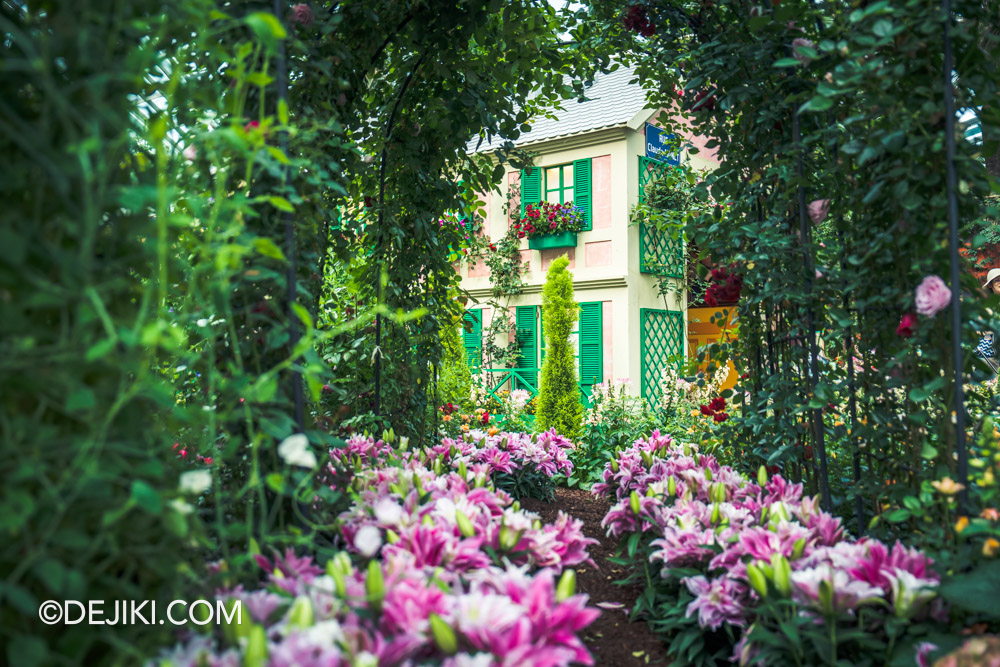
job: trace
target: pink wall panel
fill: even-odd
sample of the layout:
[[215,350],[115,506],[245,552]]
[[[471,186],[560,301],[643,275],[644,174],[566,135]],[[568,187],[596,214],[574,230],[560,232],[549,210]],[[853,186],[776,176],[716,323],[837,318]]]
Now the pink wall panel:
[[591,242],[585,244],[585,267],[591,267],[610,266],[612,262],[612,241],[606,241]]
[[527,265],[524,270],[528,273],[532,272],[531,271],[531,266],[532,250],[528,249],[519,250],[522,264]]
[[479,277],[487,277],[491,274],[489,268],[483,259],[479,259],[478,261],[470,265],[468,275],[470,278]]
[[541,268],[542,272],[546,272],[554,260],[563,255],[568,255],[569,263],[568,269],[575,269],[575,248],[553,248],[549,249],[540,250],[541,256]]
[[[508,173],[508,192],[511,188],[520,186],[520,171],[513,171]],[[510,200],[511,210],[520,210],[520,198],[519,196]],[[511,223],[509,214],[505,223],[506,229],[509,229]]]
[[611,209],[612,211],[611,198],[612,187],[611,176],[611,155],[603,155],[592,159],[592,198],[593,229],[610,229],[612,222]]

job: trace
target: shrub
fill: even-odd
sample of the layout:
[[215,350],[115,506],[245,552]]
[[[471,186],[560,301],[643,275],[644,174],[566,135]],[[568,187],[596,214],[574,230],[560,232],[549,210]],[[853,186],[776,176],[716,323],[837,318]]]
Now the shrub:
[[575,360],[569,341],[571,330],[578,317],[579,307],[574,298],[571,273],[566,269],[570,261],[564,256],[555,260],[549,269],[544,289],[542,306],[546,340],[546,356],[542,369],[538,400],[537,421],[538,431],[554,428],[561,434],[572,439],[579,437],[583,411],[580,399]]

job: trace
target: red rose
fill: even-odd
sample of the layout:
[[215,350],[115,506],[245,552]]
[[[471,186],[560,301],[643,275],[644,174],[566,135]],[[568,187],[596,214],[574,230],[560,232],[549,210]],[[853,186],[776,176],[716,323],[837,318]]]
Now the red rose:
[[720,412],[714,415],[713,420],[716,423],[722,423],[728,419],[728,415],[724,412]]
[[701,414],[707,416],[712,416],[714,413],[712,409],[709,406],[705,405],[701,405],[700,408]]
[[299,23],[304,27],[307,27],[313,23],[314,15],[309,5],[302,3],[292,6],[292,21]]
[[897,335],[903,338],[909,338],[914,335],[918,320],[916,315],[912,313],[905,313],[902,317],[896,331]]
[[724,411],[726,404],[726,399],[720,396],[712,399],[709,404],[709,408],[714,411]]

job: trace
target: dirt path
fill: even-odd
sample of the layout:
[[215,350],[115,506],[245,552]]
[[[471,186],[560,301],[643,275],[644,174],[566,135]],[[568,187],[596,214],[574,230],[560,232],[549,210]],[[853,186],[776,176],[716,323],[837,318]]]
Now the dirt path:
[[666,651],[660,639],[650,631],[645,622],[628,623],[628,615],[642,589],[638,586],[624,588],[613,583],[626,575],[625,569],[608,561],[614,555],[616,540],[606,537],[600,523],[609,507],[605,501],[594,499],[588,492],[572,489],[558,488],[554,502],[550,504],[531,499],[522,500],[522,507],[539,514],[544,522],[553,521],[561,510],[584,522],[584,535],[600,540],[599,544],[590,546],[589,552],[600,570],[584,565],[577,568],[577,592],[589,594],[591,606],[600,603],[618,603],[624,606],[620,609],[602,609],[602,614],[582,635],[593,655],[597,667],[635,667],[666,664]]

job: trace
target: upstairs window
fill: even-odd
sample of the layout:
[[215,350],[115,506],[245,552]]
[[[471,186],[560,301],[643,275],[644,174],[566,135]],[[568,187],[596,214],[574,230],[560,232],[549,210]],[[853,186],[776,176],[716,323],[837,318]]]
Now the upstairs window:
[[572,201],[574,205],[583,211],[584,222],[583,231],[592,230],[592,163],[590,157],[566,164],[542,168],[538,167],[522,170],[521,177],[521,216],[523,217],[526,205],[539,203],[543,201],[560,204]]
[[551,203],[562,204],[574,200],[573,164],[565,164],[544,169],[544,201]]

